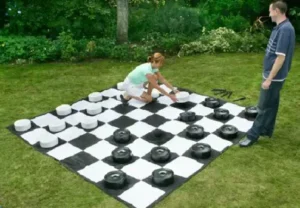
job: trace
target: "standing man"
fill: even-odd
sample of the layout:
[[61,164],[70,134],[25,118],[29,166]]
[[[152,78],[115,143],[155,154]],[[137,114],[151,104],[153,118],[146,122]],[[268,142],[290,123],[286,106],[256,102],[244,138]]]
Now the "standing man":
[[280,91],[290,70],[295,46],[295,32],[292,25],[286,16],[287,8],[287,4],[282,1],[276,1],[269,6],[269,14],[272,20],[276,25],[273,29],[266,51],[264,59],[263,79],[258,106],[258,114],[254,122],[252,127],[248,132],[246,138],[239,143],[240,147],[248,147],[257,142],[260,136],[265,136],[272,137],[274,131],[276,118],[280,100]]

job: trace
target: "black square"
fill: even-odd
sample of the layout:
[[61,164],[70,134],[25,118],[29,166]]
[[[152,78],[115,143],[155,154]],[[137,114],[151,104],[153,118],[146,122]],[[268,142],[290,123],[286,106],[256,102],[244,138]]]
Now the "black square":
[[41,128],[35,124],[35,123],[31,121],[30,124],[31,122],[31,128],[29,130],[21,132],[16,131],[14,125],[14,124],[7,127],[8,130],[17,135],[20,136],[23,134],[27,133],[36,129]]
[[190,149],[186,151],[183,155],[183,156],[193,159],[202,164],[204,164],[204,166],[202,168],[205,166],[206,166],[210,163],[220,155],[223,153],[217,151],[212,148],[211,149],[211,155],[210,157],[206,159],[202,159],[194,158],[191,153],[192,153],[191,148]]
[[219,122],[226,123],[232,119],[235,117],[231,114],[230,113],[228,119],[224,120],[221,120],[214,117],[214,113],[212,113],[206,116],[206,117],[212,120],[218,121]]
[[109,123],[109,124],[118,128],[123,128],[123,129],[128,127],[132,125],[138,121],[136,120],[135,120],[127,116],[122,116],[117,119],[110,122]]
[[[168,132],[166,132],[162,130],[161,130],[156,129],[152,131],[142,137],[142,139],[146,140],[146,141],[151,143],[154,144],[158,145],[162,145],[169,141],[170,140],[174,137],[174,135]],[[161,135],[157,135],[156,137],[156,132],[159,131],[161,132]]]
[[149,111],[153,113],[155,113],[166,107],[167,107],[167,105],[159,103],[160,102],[153,102],[149,103],[142,107],[141,109]]
[[112,110],[118,113],[122,114],[126,114],[138,108],[135,107],[130,105],[125,105],[121,104],[111,109]]
[[55,133],[55,134],[60,132],[64,131],[69,128],[73,126],[71,125],[70,124],[66,122],[66,128],[58,132],[52,132],[50,130],[49,126],[42,127],[50,133],[54,134]]
[[247,134],[244,132],[238,131],[237,134],[238,135],[234,138],[225,138],[221,133],[221,128],[223,127],[221,127],[214,132],[212,133],[214,134],[221,138],[229,141],[235,144],[236,144]]
[[39,142],[38,142],[32,146],[34,147],[34,148],[40,152],[45,153],[46,153],[66,143],[67,142],[63,140],[58,138],[58,144],[55,146],[51,148],[43,148],[41,147]]
[[89,133],[85,133],[87,134],[82,135],[79,137],[75,139],[70,141],[69,143],[73,144],[72,145],[77,147],[83,150],[95,144],[100,141],[102,140],[98,138],[94,135]]
[[91,115],[87,113],[87,109],[81,110],[80,112],[90,117],[94,117],[100,114],[105,112],[105,111],[109,109],[102,107],[102,111],[99,113],[95,115]]
[[81,152],[77,154],[67,158],[61,161],[63,164],[75,171],[81,170],[82,169],[89,165],[90,165],[98,161],[99,160],[89,154],[85,152]]
[[154,114],[150,116],[149,116],[143,120],[142,121],[152,126],[157,127],[158,127],[168,121],[170,121],[170,120],[163,117],[159,115],[155,114]]
[[180,109],[186,111],[190,110],[191,109],[197,105],[196,103],[191,102],[188,102],[184,103],[174,103],[169,106],[171,106],[175,108]]
[[156,162],[152,160],[151,155],[151,150],[149,153],[142,157],[142,159],[146,159],[145,160],[152,163],[163,167],[165,165],[169,163],[178,157],[179,157],[176,153],[170,152],[171,156],[169,160],[165,162]]
[[191,140],[196,142],[201,140],[208,136],[210,133],[208,132],[204,132],[204,136],[203,137],[198,139],[192,138],[189,137],[189,135],[188,137],[186,133],[187,131],[185,128],[183,131],[178,134],[178,136],[186,139]]
[[132,187],[138,182],[140,181],[126,174],[127,180],[127,182],[125,186],[121,189],[113,189],[109,188],[105,185],[105,181],[103,180],[97,183],[96,182],[96,186],[103,190],[108,194],[116,197],[120,195],[124,192]]
[[133,163],[137,160],[140,158],[138,157],[133,155],[131,160],[129,162],[125,163],[118,163],[114,161],[112,156],[109,156],[103,159],[102,161],[106,163],[111,166],[115,167],[117,169],[121,169],[125,166]]
[[97,122],[97,126],[95,128],[91,129],[86,129],[82,127],[81,122],[76,125],[76,127],[80,128],[81,129],[82,129],[87,132],[91,132],[101,126],[105,124],[105,123],[98,120]]
[[250,121],[255,121],[256,118],[250,117],[245,114],[245,110],[244,110],[239,114],[237,115],[238,117],[246,119]]
[[152,175],[142,180],[147,183],[153,187],[157,188],[164,191],[165,193],[166,191],[165,195],[167,195],[176,189],[180,186],[187,181],[187,179],[180,176],[174,174],[174,182],[168,186],[159,186],[153,183],[152,180]]
[[189,125],[191,125],[197,122],[198,121],[199,121],[204,118],[202,117],[204,116],[196,115],[196,119],[193,121],[182,121],[180,118],[180,117],[176,119],[175,120],[185,123]]
[[71,114],[65,115],[66,116],[61,116],[57,114],[56,110],[54,110],[50,112],[49,113],[55,116],[60,119],[62,119],[74,114],[78,112],[78,111],[74,109],[70,109],[72,110]]
[[105,139],[107,141],[111,144],[112,144],[119,147],[123,147],[134,142],[138,137],[132,134],[131,134],[129,142],[125,143],[118,143],[114,140],[113,135]]

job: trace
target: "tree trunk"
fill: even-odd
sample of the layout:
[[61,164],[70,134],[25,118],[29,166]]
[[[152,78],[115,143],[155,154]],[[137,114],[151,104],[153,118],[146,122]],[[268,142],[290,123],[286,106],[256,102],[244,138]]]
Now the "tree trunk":
[[128,12],[129,14],[128,7],[128,0],[117,0],[117,42],[120,43],[124,43],[128,41]]
[[4,28],[6,15],[5,16],[6,10],[6,0],[0,0],[0,29]]

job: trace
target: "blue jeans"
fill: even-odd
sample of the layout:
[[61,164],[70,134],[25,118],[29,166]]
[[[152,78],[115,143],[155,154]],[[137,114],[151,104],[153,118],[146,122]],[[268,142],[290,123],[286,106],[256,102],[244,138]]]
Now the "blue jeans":
[[247,133],[247,137],[252,140],[258,140],[258,139],[261,135],[272,136],[274,131],[276,120],[278,110],[280,101],[280,92],[283,86],[284,82],[272,82],[269,89],[265,90],[266,89],[261,88],[260,92],[260,96],[258,104],[258,114],[251,128]]

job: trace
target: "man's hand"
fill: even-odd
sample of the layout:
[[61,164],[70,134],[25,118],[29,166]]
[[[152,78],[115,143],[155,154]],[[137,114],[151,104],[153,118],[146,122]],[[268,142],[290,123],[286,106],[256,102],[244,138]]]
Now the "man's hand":
[[267,79],[263,82],[262,87],[262,88],[266,90],[269,89],[270,85],[271,85],[271,81],[268,79]]

